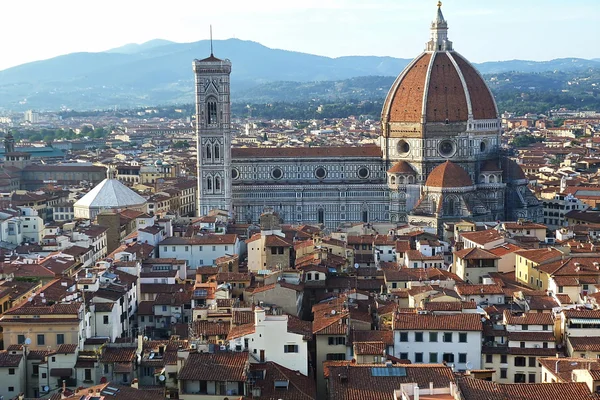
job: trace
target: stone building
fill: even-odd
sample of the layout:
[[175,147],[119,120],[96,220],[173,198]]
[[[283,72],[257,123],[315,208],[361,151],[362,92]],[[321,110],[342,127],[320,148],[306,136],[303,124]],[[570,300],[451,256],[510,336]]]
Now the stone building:
[[238,220],[256,223],[266,206],[274,209],[286,223],[311,222],[334,228],[345,222],[412,222],[440,232],[444,223],[470,218],[480,221],[526,219],[539,220],[542,214],[540,204],[527,187],[528,182],[518,164],[500,154],[501,123],[494,98],[482,77],[468,61],[453,49],[453,44],[448,38],[448,25],[439,6],[430,28],[431,37],[422,53],[411,62],[398,77],[389,91],[382,110],[382,133],[378,146],[298,148],[230,148],[230,75],[232,62],[214,57],[194,61],[198,130],[198,182],[199,214],[207,214],[211,208],[225,208]]

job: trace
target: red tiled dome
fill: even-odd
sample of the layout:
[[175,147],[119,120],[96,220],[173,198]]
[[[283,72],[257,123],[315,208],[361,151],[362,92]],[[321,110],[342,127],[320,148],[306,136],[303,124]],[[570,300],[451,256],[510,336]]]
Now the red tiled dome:
[[395,164],[387,171],[388,173],[403,174],[415,174],[414,170],[408,162],[404,161],[400,161]]
[[423,114],[426,122],[467,122],[470,108],[474,119],[497,119],[498,113],[491,92],[482,78],[472,65],[456,52],[426,52],[417,57],[413,62],[409,64],[396,80],[387,96],[383,109],[383,120],[390,122],[408,122],[419,123]]
[[382,112],[382,121],[389,123],[406,123],[467,122],[470,114],[476,120],[498,119],[498,112],[491,92],[477,70],[464,58],[453,50],[452,43],[447,37],[448,25],[441,12],[441,4],[438,4],[437,15],[431,26],[431,39],[426,45],[426,50],[411,62],[398,77],[388,93]]
[[465,169],[458,165],[447,160],[446,162],[437,166],[429,175],[424,186],[433,187],[445,188],[458,187],[465,187],[472,186],[473,182]]

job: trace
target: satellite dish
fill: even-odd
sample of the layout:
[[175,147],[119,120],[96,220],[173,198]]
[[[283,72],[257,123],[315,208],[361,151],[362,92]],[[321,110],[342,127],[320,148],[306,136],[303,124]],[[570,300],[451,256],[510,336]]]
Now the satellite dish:
[[26,338],[24,344],[26,345],[30,345],[32,341],[31,340],[30,338]]
[[43,388],[44,392],[48,392],[49,390],[49,386],[44,386]]
[[164,382],[166,378],[165,377],[164,375],[160,375],[159,377],[159,381]]
[[144,341],[148,341],[148,336],[144,336],[143,339]]
[[472,362],[467,362],[466,365],[466,369],[468,370],[472,370],[473,366]]

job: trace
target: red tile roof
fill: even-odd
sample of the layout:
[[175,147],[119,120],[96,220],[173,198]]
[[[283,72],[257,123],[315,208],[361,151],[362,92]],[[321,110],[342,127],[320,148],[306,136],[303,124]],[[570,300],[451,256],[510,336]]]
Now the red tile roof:
[[369,145],[371,146],[351,147],[331,147],[327,146],[321,147],[302,147],[268,148],[263,147],[259,148],[232,148],[231,153],[232,158],[253,158],[296,158],[300,157],[305,158],[318,158],[345,157],[382,157],[381,149],[377,146]]
[[481,318],[478,314],[452,314],[448,315],[414,314],[397,314],[394,321],[394,330],[426,330],[479,331],[483,330]]
[[[399,390],[402,384],[415,383],[422,389],[428,388],[431,382],[435,388],[448,388],[455,379],[451,368],[440,364],[398,364],[388,367],[383,364],[353,364],[337,362],[325,362],[328,373],[330,400],[390,400],[393,396],[395,390]],[[373,368],[390,368],[396,369],[403,368],[406,376],[373,376]]]
[[190,353],[179,373],[178,379],[183,380],[217,381],[221,382],[225,381],[230,382],[245,382],[247,377],[245,372],[248,361],[248,353],[244,352],[219,352],[217,353]]
[[487,250],[476,247],[472,248],[468,248],[464,249],[454,252],[454,255],[462,259],[467,260],[493,259],[500,259],[500,257],[494,254]]
[[506,400],[510,399],[531,400],[547,399],[558,400],[574,400],[597,399],[596,394],[591,394],[587,384],[583,383],[554,383],[512,384],[503,384],[466,377],[458,380],[458,386],[464,398],[470,400]]

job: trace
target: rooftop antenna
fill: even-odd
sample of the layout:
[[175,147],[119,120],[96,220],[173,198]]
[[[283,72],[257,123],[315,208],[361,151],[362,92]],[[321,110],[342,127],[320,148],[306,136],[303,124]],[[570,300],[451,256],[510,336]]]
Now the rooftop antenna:
[[213,56],[213,44],[212,29],[212,25],[210,25],[210,44],[211,52],[211,56]]

